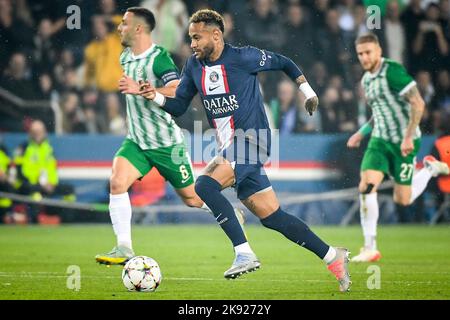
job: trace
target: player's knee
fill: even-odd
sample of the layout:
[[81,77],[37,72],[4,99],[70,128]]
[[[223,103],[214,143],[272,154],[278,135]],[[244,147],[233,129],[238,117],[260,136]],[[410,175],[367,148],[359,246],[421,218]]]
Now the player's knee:
[[394,202],[399,205],[404,206],[409,206],[411,204],[411,200],[410,197],[405,196],[401,195],[398,195],[394,194]]
[[127,181],[126,177],[122,177],[114,175],[112,175],[110,179],[110,193],[113,194],[117,194],[124,193],[128,191]]
[[376,192],[375,184],[371,183],[364,182],[360,182],[359,187],[359,192],[362,194],[368,194]]

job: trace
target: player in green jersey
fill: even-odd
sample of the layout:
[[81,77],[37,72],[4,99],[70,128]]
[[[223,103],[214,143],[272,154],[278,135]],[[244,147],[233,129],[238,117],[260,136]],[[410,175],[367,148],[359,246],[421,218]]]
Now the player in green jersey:
[[[119,81],[119,89],[126,97],[128,134],[114,158],[110,180],[110,198],[109,209],[114,232],[117,238],[117,245],[110,253],[100,254],[95,257],[97,262],[105,264],[124,264],[130,258],[134,256],[131,237],[131,222],[132,210],[128,190],[133,183],[147,174],[155,166],[161,175],[169,181],[183,201],[187,206],[201,208],[211,212],[195,192],[193,171],[190,158],[185,146],[183,134],[170,115],[153,102],[139,95],[141,88],[139,83],[149,81],[163,95],[173,97],[179,82],[178,71],[168,52],[164,48],[153,43],[151,33],[155,25],[154,15],[149,10],[139,7],[132,7],[127,10],[118,28],[122,44],[125,48],[120,57],[120,62],[124,71],[124,75]],[[234,209],[242,225],[243,221],[242,210]]]
[[376,235],[379,212],[377,197],[377,189],[387,174],[395,180],[393,196],[394,202],[402,206],[409,206],[424,190],[431,177],[450,173],[447,165],[430,156],[424,157],[424,168],[414,174],[415,157],[420,147],[420,133],[419,125],[425,106],[424,102],[417,88],[416,83],[401,64],[382,57],[382,50],[375,34],[366,34],[357,38],[355,44],[359,61],[365,71],[362,80],[362,85],[367,103],[372,111],[372,118],[360,130],[350,137],[347,143],[348,148],[357,148],[365,135],[372,134],[361,165],[361,180],[359,185],[360,199],[360,214],[365,243],[359,254],[351,260],[355,262],[372,262],[381,259],[381,254],[376,245]]

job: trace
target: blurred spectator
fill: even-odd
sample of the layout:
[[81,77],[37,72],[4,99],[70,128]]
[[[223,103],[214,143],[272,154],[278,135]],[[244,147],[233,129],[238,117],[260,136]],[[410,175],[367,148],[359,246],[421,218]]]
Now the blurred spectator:
[[[111,29],[113,33],[116,33],[117,28],[121,22],[123,15],[118,9],[116,0],[102,0],[98,2],[99,8],[99,13],[94,16],[101,17],[107,24],[109,29]],[[138,1],[129,1],[130,3],[123,8],[122,11],[125,11],[129,7],[133,6],[132,2],[136,3],[133,5],[138,5]]]
[[107,23],[103,17],[99,16],[94,16],[92,22],[93,32],[95,38],[87,46],[85,50],[85,86],[96,86],[97,89],[103,92],[117,92],[118,82],[123,72],[119,62],[120,55],[123,50],[120,40],[120,38],[116,30],[110,30]]
[[286,79],[281,81],[278,85],[278,89],[277,98],[273,99],[270,103],[270,109],[276,128],[280,130],[280,134],[288,134],[293,133],[297,130],[298,108],[298,102],[296,99],[296,88],[292,81]]
[[71,68],[69,68],[64,70],[63,75],[63,81],[61,84],[61,90],[62,92],[71,91],[77,92],[79,91],[81,86],[81,82],[76,70]]
[[315,62],[309,71],[308,76],[308,82],[311,83],[311,84],[315,91],[318,96],[321,97],[325,90],[329,79],[328,76],[329,76],[325,65],[323,62]]
[[311,13],[312,21],[312,26],[314,30],[325,27],[325,23],[327,11],[330,9],[330,1],[328,0],[314,0],[314,5],[312,8],[312,15]]
[[406,56],[408,64],[409,69],[414,75],[418,69],[414,65],[417,60],[416,54],[414,53],[413,48],[414,41],[418,32],[418,28],[419,24],[425,17],[424,13],[421,6],[421,0],[410,0],[409,4],[404,10],[401,15],[401,20],[404,27],[406,39]]
[[427,106],[430,104],[434,96],[435,92],[430,73],[426,71],[419,71],[416,76],[416,78],[417,86],[422,97]]
[[233,17],[232,15],[228,13],[224,13],[223,15],[225,28],[224,35],[225,42],[229,43],[233,45],[238,45],[237,40],[237,38],[235,34],[235,29]]
[[417,68],[426,70],[435,75],[439,69],[446,68],[445,63],[449,55],[449,46],[444,33],[444,27],[440,20],[440,15],[439,6],[431,2],[427,7],[425,19],[419,23],[418,32],[414,40],[413,47],[413,51],[417,58],[415,62]]
[[104,112],[101,108],[99,101],[99,95],[98,91],[94,88],[90,87],[83,90],[81,97],[82,108],[84,111],[86,123],[86,128],[87,132],[91,134],[107,132],[106,120],[104,116]]
[[434,120],[433,127],[438,129],[439,128],[444,127],[444,123],[446,119],[450,119],[450,73],[446,70],[442,70],[438,73],[437,80],[436,89],[436,93],[434,98],[432,102],[433,110],[434,110],[433,115]]
[[292,59],[295,63],[303,68],[310,67],[314,58],[314,39],[312,30],[309,23],[305,19],[305,12],[303,7],[296,3],[292,3],[287,7],[286,18],[284,27],[289,45],[284,46],[282,53]]
[[62,111],[63,115],[63,121],[62,125],[64,133],[83,133],[87,132],[85,121],[85,115],[81,107],[80,108],[79,98],[77,94],[73,92],[68,92],[62,97],[61,106]]
[[[240,24],[241,33],[241,37],[239,41],[242,41],[248,45],[254,46],[260,49],[265,49],[270,51],[281,52],[286,42],[286,34],[283,28],[282,20],[277,3],[271,0],[253,0],[247,12]],[[279,78],[279,74],[273,73],[260,73],[258,77],[264,89],[266,102],[270,101],[270,97],[276,96],[276,89]]]
[[[102,17],[108,20],[108,19],[111,21],[120,18],[121,21],[122,16],[119,14],[116,1],[114,0],[100,0],[99,2],[98,0],[99,10],[99,15],[102,15]],[[118,21],[114,21],[114,23],[118,23]]]
[[276,3],[270,0],[253,0],[252,5],[244,22],[242,20],[242,32],[246,42],[250,45],[257,47],[261,49],[266,49],[271,51],[280,52],[286,41],[286,34],[283,27]]
[[33,48],[33,31],[30,25],[30,21],[23,20],[25,15],[17,14],[20,12],[17,5],[13,6],[13,2],[10,0],[0,0],[0,41],[1,45],[0,56],[0,70],[4,68],[12,53],[16,51],[20,51],[30,53]]
[[59,55],[55,64],[53,68],[53,75],[58,85],[63,85],[64,81],[64,75],[65,71],[71,69],[75,69],[75,59],[73,54],[72,51],[71,51],[67,49],[63,49],[59,54]]
[[339,5],[337,6],[337,10],[339,14],[338,24],[344,35],[344,37],[353,37],[353,38],[347,38],[344,40],[348,43],[352,43],[354,36],[353,33],[355,31],[356,25],[355,14],[356,0],[341,0]]
[[334,133],[339,131],[338,124],[337,114],[336,110],[339,99],[339,95],[336,89],[329,86],[325,91],[321,98],[320,102],[322,126],[323,133]]
[[[17,169],[17,179],[18,189],[21,194],[31,195],[36,200],[40,199],[45,196],[63,195],[65,200],[75,201],[74,187],[67,184],[63,184],[59,182],[57,170],[57,162],[54,156],[52,147],[47,138],[47,131],[43,122],[39,120],[35,120],[30,124],[29,135],[29,139],[17,148],[15,152],[14,162]],[[30,211],[32,221],[36,222],[37,208],[33,207]]]
[[450,0],[439,0],[440,16],[441,20],[443,20],[446,25],[447,26],[448,26],[450,19]]
[[180,0],[145,0],[141,2],[141,6],[142,6],[150,10],[154,15],[157,22],[155,28],[152,32],[152,40],[165,48],[172,54],[176,54],[182,45],[188,24],[188,13],[185,4]]
[[383,33],[384,39],[386,56],[404,65],[404,60],[406,42],[406,38],[404,28],[400,20],[400,9],[397,0],[390,0],[387,5],[386,10],[386,17],[384,21],[384,29],[383,27],[384,35]]
[[0,87],[2,87],[14,94],[21,97],[21,98],[30,99],[34,98],[36,96],[35,87],[33,82],[30,78],[30,73],[28,69],[26,58],[25,54],[19,52],[15,52],[11,57],[9,62],[8,67],[4,72],[0,81]]
[[50,71],[56,57],[55,49],[54,48],[51,37],[52,35],[52,25],[50,19],[42,19],[39,24],[37,32],[34,37],[34,46],[33,59],[38,71]]
[[431,103],[434,97],[435,92],[430,73],[426,71],[419,71],[416,76],[415,79],[417,83],[417,87],[424,101],[426,106],[422,117],[420,126],[423,133],[426,134],[432,134],[434,130],[433,131],[433,127],[432,112]]
[[120,112],[120,103],[118,95],[114,93],[110,93],[105,96],[105,102],[107,114],[108,133],[116,135],[126,135],[127,131],[126,123],[124,118]]
[[[50,34],[52,39],[53,44],[57,50],[61,50],[65,48],[71,50],[76,58],[78,64],[82,59],[83,49],[89,38],[89,24],[90,18],[93,13],[93,5],[98,1],[80,0],[60,0],[56,1],[44,0],[38,1],[27,1],[28,5],[37,24],[45,18],[51,22]],[[80,19],[80,29],[69,29],[66,24],[73,11],[68,12],[68,8],[72,6],[78,6],[81,10],[81,14],[78,18]]]
[[346,72],[345,68],[351,57],[350,49],[352,49],[353,44],[351,45],[345,42],[342,31],[339,26],[339,15],[338,11],[332,9],[326,12],[326,24],[324,28],[318,30],[315,37],[317,49],[316,54],[326,65],[327,69],[330,74],[344,76]]
[[366,9],[365,7],[361,5],[356,5],[354,11],[354,34],[355,38],[356,38],[361,35],[369,32],[369,29],[367,28],[366,17]]
[[39,80],[38,78],[39,83],[36,98],[42,100],[50,100],[52,92],[53,92],[53,81],[49,74],[48,73],[44,73],[39,75]]
[[337,132],[348,132],[356,130],[356,121],[355,116],[357,113],[357,106],[352,92],[343,86],[342,78],[338,76],[333,76],[330,80],[329,84],[321,100],[321,109],[322,127],[324,132],[332,133]]

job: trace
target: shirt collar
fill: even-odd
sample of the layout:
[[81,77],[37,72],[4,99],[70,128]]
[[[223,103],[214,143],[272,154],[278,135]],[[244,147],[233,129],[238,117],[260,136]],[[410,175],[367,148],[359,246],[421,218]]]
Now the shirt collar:
[[379,69],[374,73],[371,73],[369,72],[370,77],[373,78],[377,77],[380,73],[384,66],[385,58],[382,58],[381,61]]
[[146,57],[152,52],[156,45],[154,42],[149,48],[140,54],[136,56],[131,52],[131,56],[132,60],[134,60],[141,59]]

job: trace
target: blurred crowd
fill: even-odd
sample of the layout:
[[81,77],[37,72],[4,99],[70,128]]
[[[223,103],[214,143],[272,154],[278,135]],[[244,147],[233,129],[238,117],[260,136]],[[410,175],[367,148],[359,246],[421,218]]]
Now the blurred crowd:
[[[302,106],[302,97],[292,82],[281,73],[263,73],[259,75],[269,121],[284,134],[297,133],[322,133],[353,132],[371,116],[365,104],[360,84],[362,73],[354,48],[354,41],[359,34],[374,31],[380,38],[385,56],[403,63],[416,80],[427,106],[421,126],[426,134],[441,134],[442,126],[450,121],[450,1],[390,0],[250,0],[246,1],[236,0],[129,0],[125,1],[109,0],[0,0],[0,87],[26,100],[47,100],[57,104],[59,112],[44,109],[34,117],[41,118],[51,132],[64,133],[105,133],[121,135],[126,134],[125,107],[124,98],[116,89],[122,71],[118,58],[123,49],[116,29],[126,8],[132,6],[144,6],[154,13],[157,21],[153,36],[155,42],[167,48],[181,71],[184,62],[191,54],[187,32],[189,16],[200,8],[212,8],[223,14],[226,22],[225,40],[237,46],[251,45],[286,55],[300,66],[320,99],[319,111],[315,117],[309,117]],[[187,113],[177,120],[181,127],[192,130],[194,120],[206,121],[198,96]],[[67,13],[67,8],[72,5],[81,7],[80,29],[68,29],[66,22],[73,12]],[[0,131],[24,131],[27,122],[9,112],[8,127],[0,126]],[[381,13],[380,28],[369,31],[367,20],[373,19],[366,9],[371,5],[378,5]],[[60,116],[60,126],[56,127],[55,114]]]

